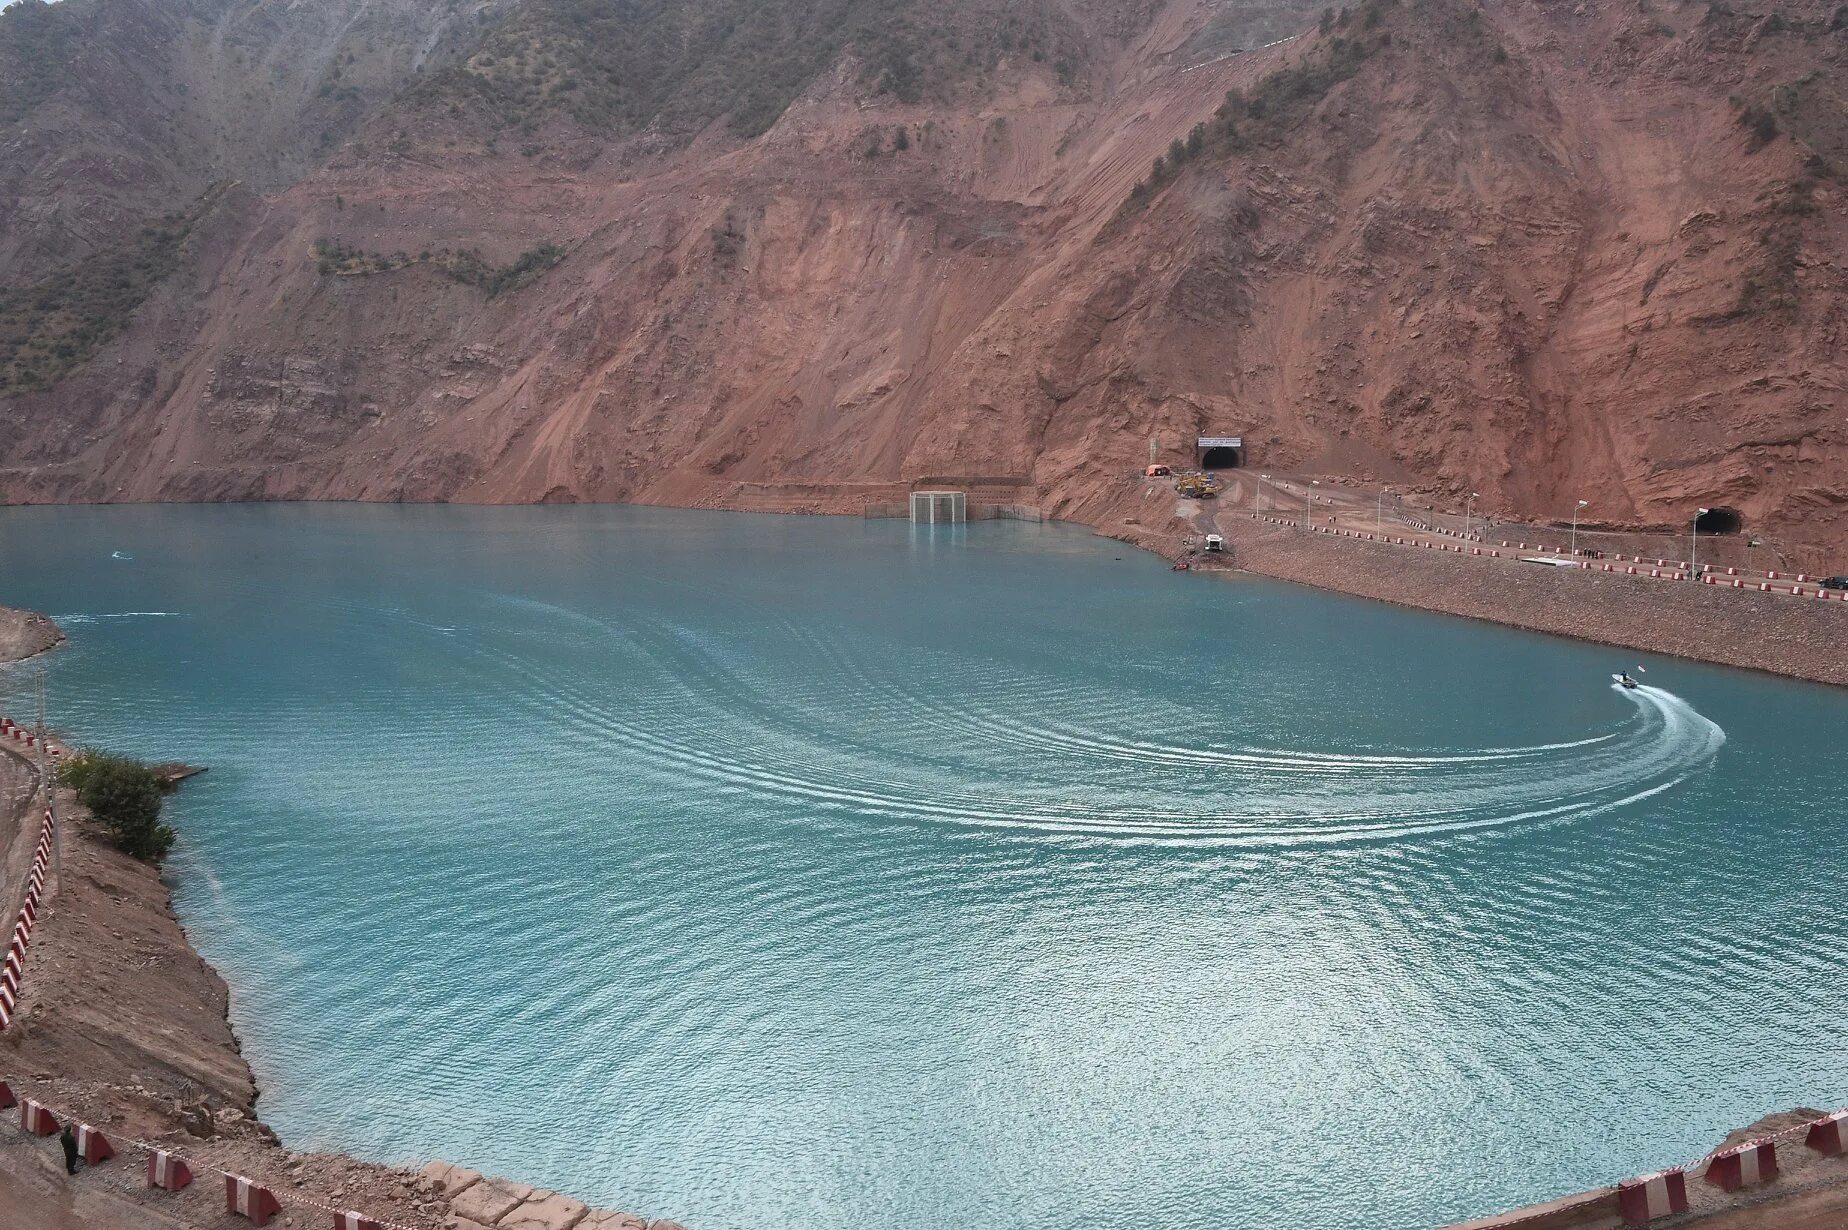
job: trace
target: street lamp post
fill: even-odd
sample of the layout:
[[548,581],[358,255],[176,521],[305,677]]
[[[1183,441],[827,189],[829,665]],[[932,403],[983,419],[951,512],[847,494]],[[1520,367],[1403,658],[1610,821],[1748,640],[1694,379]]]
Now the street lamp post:
[[1312,523],[1311,514],[1312,494],[1313,488],[1320,485],[1318,480],[1310,480],[1304,491],[1305,501],[1304,528],[1311,528]]
[[1264,509],[1263,501],[1264,499],[1264,484],[1272,478],[1269,474],[1259,474],[1259,481],[1257,491],[1257,511],[1261,513]]
[[1376,533],[1383,532],[1383,498],[1387,489],[1383,487],[1380,490],[1376,499]]
[[1465,540],[1469,539],[1471,518],[1473,511],[1473,503],[1475,499],[1479,497],[1479,493],[1471,492],[1466,503],[1466,511],[1464,533]]
[[1589,505],[1587,500],[1579,500],[1576,504],[1572,521],[1571,542],[1570,553],[1576,561],[1576,526],[1581,511]]
[[1698,580],[1696,569],[1699,518],[1712,510],[1702,507],[1698,509],[1691,526],[1691,540],[1689,570],[1689,580]]

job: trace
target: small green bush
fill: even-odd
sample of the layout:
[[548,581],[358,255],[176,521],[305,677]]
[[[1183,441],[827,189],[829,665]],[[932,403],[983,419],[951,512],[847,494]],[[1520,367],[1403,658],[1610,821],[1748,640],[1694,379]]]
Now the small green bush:
[[158,862],[168,853],[177,836],[173,829],[159,821],[165,791],[160,776],[151,768],[138,760],[87,750],[65,761],[58,769],[58,780],[76,791],[78,797],[121,850],[143,861]]

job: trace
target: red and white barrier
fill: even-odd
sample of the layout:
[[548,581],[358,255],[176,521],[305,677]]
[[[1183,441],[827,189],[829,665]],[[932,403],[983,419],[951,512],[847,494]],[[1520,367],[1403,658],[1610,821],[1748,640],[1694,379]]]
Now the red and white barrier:
[[357,1212],[341,1212],[334,1215],[334,1230],[383,1230],[382,1224],[376,1220],[368,1218]]
[[1810,1122],[1804,1142],[1809,1148],[1827,1156],[1839,1156],[1848,1150],[1848,1110],[1843,1110]]
[[76,1141],[79,1153],[86,1163],[94,1165],[114,1156],[114,1149],[101,1132],[87,1124],[78,1124],[76,1130]]
[[1626,1225],[1642,1225],[1654,1220],[1687,1210],[1688,1204],[1684,1171],[1673,1169],[1622,1181],[1618,1185],[1619,1210]]
[[166,1151],[152,1150],[149,1157],[147,1186],[176,1193],[192,1181],[192,1172],[183,1160]]
[[1775,1142],[1768,1138],[1716,1153],[1709,1162],[1703,1177],[1705,1181],[1730,1192],[1772,1181],[1778,1174]]
[[44,1136],[55,1134],[59,1131],[59,1124],[50,1111],[42,1104],[33,1099],[27,1098],[21,1104],[21,1126],[24,1131],[37,1135]]
[[225,1174],[225,1206],[227,1212],[240,1215],[258,1226],[266,1225],[270,1218],[281,1211],[280,1203],[273,1192],[242,1176]]
[[4,1082],[0,1082],[0,1109],[11,1109],[17,1105],[17,1101],[9,1085]]

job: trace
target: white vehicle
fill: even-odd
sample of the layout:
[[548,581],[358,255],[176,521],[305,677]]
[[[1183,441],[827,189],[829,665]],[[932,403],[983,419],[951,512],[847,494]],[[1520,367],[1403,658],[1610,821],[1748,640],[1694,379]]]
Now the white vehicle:
[[1204,550],[1208,552],[1224,552],[1224,541],[1222,536],[1217,534],[1208,534],[1205,538]]

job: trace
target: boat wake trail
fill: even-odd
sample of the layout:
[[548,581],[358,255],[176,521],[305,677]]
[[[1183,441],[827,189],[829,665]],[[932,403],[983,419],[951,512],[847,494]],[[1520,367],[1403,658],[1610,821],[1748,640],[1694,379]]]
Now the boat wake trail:
[[52,616],[53,621],[61,625],[77,625],[92,624],[106,620],[177,617],[182,613],[167,611],[127,611],[129,612],[59,614]]
[[672,628],[630,624],[610,631],[603,648],[628,658],[621,695],[600,695],[595,675],[548,676],[517,657],[483,649],[578,739],[636,768],[653,769],[677,785],[760,796],[769,810],[812,822],[927,824],[1098,840],[1269,846],[1396,839],[1592,817],[1668,790],[1709,763],[1725,740],[1724,732],[1680,697],[1658,688],[1617,689],[1631,711],[1610,725],[1570,740],[1431,753],[1221,744],[1198,746],[1133,737],[1136,728],[1176,729],[1140,701],[1052,679],[1013,674],[982,663],[947,659],[930,672],[896,672],[878,651],[854,649],[809,631],[785,629],[780,641],[805,641],[811,668],[790,671],[791,653],[752,653]]

